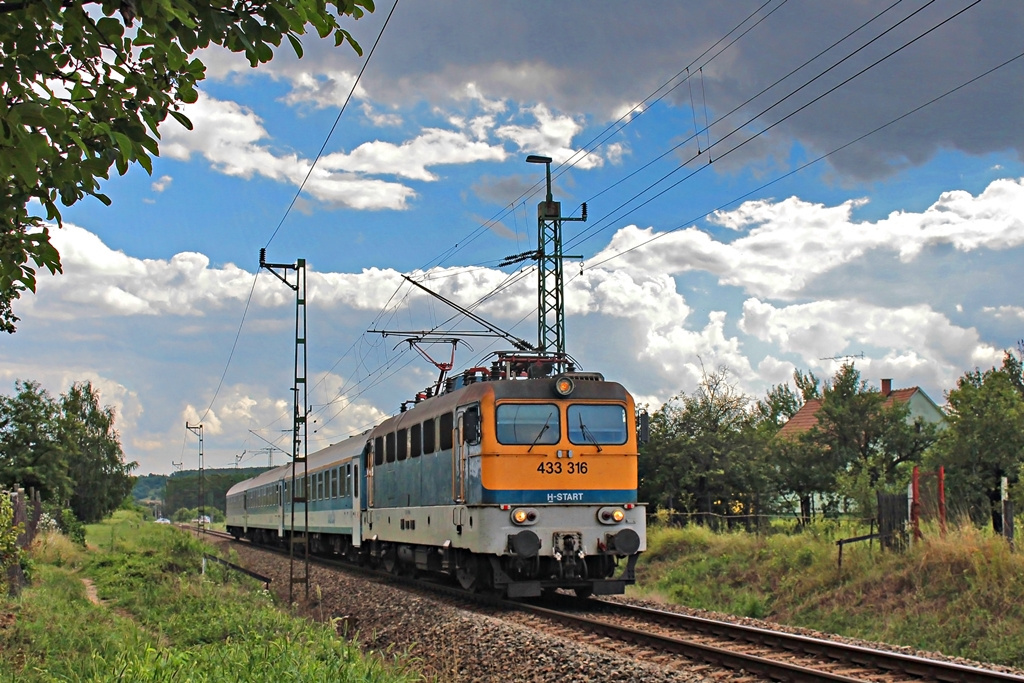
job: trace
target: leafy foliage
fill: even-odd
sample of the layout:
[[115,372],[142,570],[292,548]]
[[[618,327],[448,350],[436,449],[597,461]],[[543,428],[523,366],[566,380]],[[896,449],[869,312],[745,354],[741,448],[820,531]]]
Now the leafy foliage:
[[6,584],[7,569],[21,561],[22,551],[17,543],[18,537],[23,530],[20,524],[16,527],[13,523],[14,515],[13,505],[8,495],[0,493],[0,596],[6,596],[9,588]]
[[35,291],[35,269],[61,272],[60,258],[39,215],[33,215],[32,199],[43,207],[46,219],[61,222],[58,204],[69,206],[89,195],[108,205],[111,200],[100,192],[100,179],[107,179],[112,166],[122,175],[135,163],[152,173],[152,157],[158,154],[159,126],[169,115],[188,129],[192,125],[179,108],[198,99],[196,86],[205,76],[205,66],[193,53],[214,44],[245,55],[253,67],[271,60],[285,37],[297,55],[303,55],[299,38],[310,25],[322,39],[333,35],[336,45],[349,44],[361,55],[359,46],[339,23],[339,17],[358,18],[374,8],[373,0],[103,0],[59,3],[48,0],[10,0],[0,5],[0,178],[0,329],[13,333],[17,319],[10,307],[23,290]]
[[[125,462],[118,435],[113,427],[114,413],[111,407],[100,407],[99,394],[90,383],[76,383],[56,401],[34,381],[17,381],[15,397],[0,397],[0,487],[24,486],[37,489],[45,502],[71,508],[66,513],[86,523],[97,521],[119,506],[134,484],[130,473],[137,465],[133,462]],[[63,529],[70,531],[65,520],[61,520]]]
[[[754,401],[730,385],[726,367],[706,374],[693,394],[676,396],[651,416],[651,441],[645,446],[640,463],[640,498],[691,515],[766,515],[786,508],[785,496],[795,496],[801,505],[801,518],[806,522],[812,516],[811,501],[814,496],[850,502],[865,516],[873,515],[876,491],[905,487],[908,467],[919,462],[935,438],[935,425],[910,419],[909,407],[868,387],[853,365],[845,365],[822,387],[813,373],[794,372],[795,389],[788,384],[772,386],[764,398]],[[795,437],[777,437],[781,427],[807,402],[816,409],[817,426]]]
[[1024,467],[1024,377],[1019,359],[1007,352],[1001,367],[967,372],[958,379],[956,388],[948,392],[948,428],[939,436],[932,462],[946,466],[948,487],[952,497],[966,502],[967,510],[975,521],[981,523],[991,520],[997,529],[1001,529],[1001,513],[996,504],[1000,497],[1000,477],[1008,477],[1012,485],[1016,484]]
[[68,473],[67,461],[59,431],[60,405],[35,381],[16,381],[15,386],[17,394],[13,397],[0,397],[0,488],[10,489],[19,484],[27,489],[34,488],[40,491],[44,500],[62,501],[70,497],[74,485]]
[[640,460],[640,496],[657,504],[687,513],[727,514],[753,511],[754,501],[771,488],[771,475],[763,458],[762,437],[757,434],[755,413],[750,410],[750,399],[728,382],[728,368],[721,367],[705,375],[698,387],[691,395],[679,394],[651,416],[651,438]]

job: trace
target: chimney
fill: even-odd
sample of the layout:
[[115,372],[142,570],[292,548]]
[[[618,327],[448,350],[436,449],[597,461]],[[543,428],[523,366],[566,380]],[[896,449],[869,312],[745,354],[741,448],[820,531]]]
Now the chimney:
[[881,379],[881,392],[883,396],[888,396],[892,391],[892,382],[891,378]]

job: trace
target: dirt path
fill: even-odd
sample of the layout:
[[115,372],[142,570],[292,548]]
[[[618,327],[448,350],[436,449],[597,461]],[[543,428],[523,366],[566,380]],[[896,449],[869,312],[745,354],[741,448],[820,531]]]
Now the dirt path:
[[84,577],[82,580],[86,591],[86,595],[90,602],[96,605],[101,605],[102,601],[99,598],[94,584],[92,580]]

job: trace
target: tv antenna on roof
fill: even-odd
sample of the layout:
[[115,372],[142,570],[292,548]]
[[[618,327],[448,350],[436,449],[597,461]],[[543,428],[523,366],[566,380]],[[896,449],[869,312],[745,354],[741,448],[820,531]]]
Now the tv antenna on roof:
[[827,360],[842,361],[854,359],[860,359],[862,360],[866,357],[863,351],[858,354],[842,355],[838,356],[828,357],[819,358],[819,360]]

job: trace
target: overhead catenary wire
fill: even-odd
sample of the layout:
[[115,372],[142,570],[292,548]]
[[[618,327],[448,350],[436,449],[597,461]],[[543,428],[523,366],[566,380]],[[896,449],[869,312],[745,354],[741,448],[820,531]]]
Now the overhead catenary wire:
[[[726,157],[794,116],[946,24],[981,2],[981,0],[974,0],[971,4],[963,8],[874,61],[780,118],[755,134],[717,155],[718,159]],[[608,213],[605,217],[568,241],[567,248],[572,248],[587,241],[609,226],[601,227],[602,223],[618,221],[665,194],[701,171],[706,165],[697,168],[622,214],[613,215],[617,211],[674,175],[698,158],[700,154],[692,156]],[[877,40],[878,36],[856,50],[786,95],[718,138],[705,151],[709,153],[711,149],[718,146],[780,104],[785,101],[835,67]],[[925,7],[932,4],[937,0],[930,0]],[[882,35],[891,31],[895,26],[886,30]],[[736,112],[738,106],[728,113]]]
[[695,221],[709,213],[726,209],[771,186],[802,171],[903,120],[999,70],[1024,57],[1024,51],[1008,59],[978,75],[960,84],[836,148],[802,164],[794,169],[718,206],[697,216],[684,221],[675,227],[603,259],[590,264],[591,267],[596,267],[634,251],[692,224]]
[[[598,135],[584,146],[585,153],[578,159],[574,159],[575,155],[558,167],[558,175],[579,162],[616,132],[636,120],[632,115],[648,105],[660,101],[683,82],[668,87],[683,74],[688,73],[689,68],[735,33],[773,1],[766,0],[722,37],[716,41],[681,70],[605,129],[604,133]],[[496,213],[494,217],[477,228],[436,257],[422,266],[421,270],[428,271],[452,257],[486,230],[508,215],[509,209],[504,209]],[[511,274],[491,292],[467,308],[472,310],[494,295],[522,279],[529,270]],[[781,0],[777,5],[718,51],[705,64],[711,61],[764,21],[789,0]],[[540,188],[542,184],[539,180],[510,203],[513,211],[515,206]],[[442,330],[444,325],[458,320],[461,316],[455,315],[434,329]],[[402,284],[391,297],[393,301]]]
[[384,22],[345,99],[333,123],[302,181],[276,227],[264,247],[269,247],[283,225],[302,192],[324,152],[366,70],[379,43],[400,1],[395,0]]
[[[335,120],[303,180],[267,242],[265,248],[269,246],[280,230],[313,172],[349,103],[400,1],[395,0],[354,82]],[[261,271],[257,269],[246,301],[238,328],[226,361],[225,366],[211,401],[198,422],[203,422],[212,410],[223,384],[232,361],[249,310],[256,285]]]
[[[883,61],[896,54],[939,28],[976,5],[981,1],[976,0],[974,2],[934,25],[889,53],[860,70],[848,78],[824,92],[818,95],[811,100],[792,112],[791,112],[781,119],[772,124],[759,133],[757,135],[760,135],[783,122],[785,120],[821,99],[877,65]],[[873,134],[892,124],[909,116],[932,103],[960,89],[997,69],[1002,67],[1019,58],[1019,56],[1013,58],[975,78],[950,90],[936,98],[924,104],[914,108],[914,109],[873,130],[838,148],[806,164],[782,177],[787,177],[839,151],[840,151],[872,134]],[[756,136],[756,135],[743,141],[722,153],[720,158],[733,152],[749,142]],[[737,127],[727,135],[720,139],[715,144],[719,144],[742,127]],[[746,193],[743,198],[771,184],[767,183],[761,187]],[[597,264],[591,264],[592,266],[602,264],[618,256],[617,255],[606,258]],[[644,244],[648,243],[664,235],[663,233],[645,242]],[[636,245],[627,252],[637,248],[642,245]],[[893,27],[889,27],[884,33],[891,31]],[[771,182],[777,182],[783,178],[779,178]],[[731,201],[730,204],[740,200],[741,199]],[[680,183],[675,183],[672,187],[676,186]]]
[[[555,180],[571,168],[577,165],[612,136],[631,124],[652,105],[660,101],[689,79],[688,70],[705,56],[738,31],[774,0],[766,0],[743,19],[724,35],[713,43],[687,65],[622,115],[589,141],[568,159],[556,165],[553,170]],[[422,266],[420,270],[427,270],[433,266],[442,264],[474,241],[487,230],[507,217],[509,211],[503,207],[489,219],[456,242],[441,254]],[[708,64],[783,6],[789,0],[781,0],[777,5],[723,47],[703,64]],[[544,186],[544,180],[538,180],[510,203],[516,205],[539,192]],[[687,78],[669,87],[673,82],[678,80],[686,72]]]

